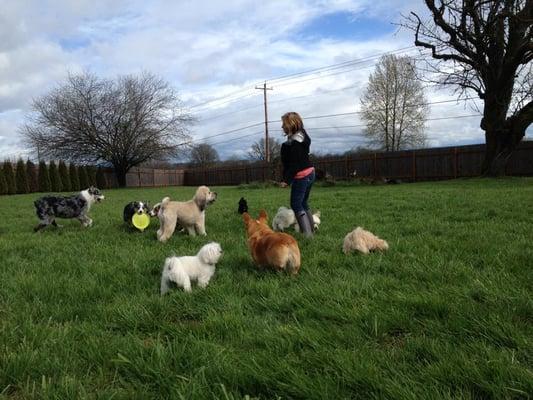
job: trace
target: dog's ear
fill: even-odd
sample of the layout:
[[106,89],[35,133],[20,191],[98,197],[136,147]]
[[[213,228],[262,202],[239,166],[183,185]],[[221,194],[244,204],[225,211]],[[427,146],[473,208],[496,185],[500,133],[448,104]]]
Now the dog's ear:
[[206,208],[207,202],[207,198],[209,194],[209,189],[205,186],[199,186],[193,198],[198,207],[202,210]]
[[268,217],[266,212],[263,208],[262,210],[260,210],[259,216],[259,220],[266,222],[267,221],[267,217]]
[[245,212],[241,215],[243,215],[243,221],[244,221],[247,226],[248,224],[251,219],[250,215],[246,212]]

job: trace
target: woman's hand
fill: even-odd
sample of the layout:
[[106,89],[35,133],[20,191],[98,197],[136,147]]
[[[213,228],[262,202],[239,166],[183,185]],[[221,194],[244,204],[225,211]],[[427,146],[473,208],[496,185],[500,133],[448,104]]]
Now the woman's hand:
[[280,182],[279,185],[281,188],[285,188],[289,186],[288,185],[286,182]]

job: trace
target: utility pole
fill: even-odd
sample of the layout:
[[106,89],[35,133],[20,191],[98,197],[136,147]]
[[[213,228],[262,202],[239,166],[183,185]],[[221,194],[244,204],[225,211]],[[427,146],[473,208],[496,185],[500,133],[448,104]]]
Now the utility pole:
[[268,128],[268,123],[267,102],[267,90],[273,90],[273,88],[267,88],[265,80],[263,87],[257,87],[256,85],[255,89],[259,89],[264,91],[264,104],[265,126],[265,154],[266,162],[269,163],[270,161],[269,141]]

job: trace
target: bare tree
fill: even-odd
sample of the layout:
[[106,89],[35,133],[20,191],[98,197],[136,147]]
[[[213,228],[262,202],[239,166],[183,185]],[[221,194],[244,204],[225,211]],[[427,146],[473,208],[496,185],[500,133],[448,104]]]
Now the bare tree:
[[[253,160],[262,161],[266,161],[266,154],[265,139],[261,138],[258,142],[253,143],[251,148],[248,154],[249,159]],[[272,164],[276,164],[280,158],[281,145],[279,141],[273,138],[269,138],[269,149],[270,161]]]
[[193,147],[190,154],[190,161],[193,165],[198,166],[206,167],[210,166],[219,161],[219,157],[218,153],[214,147],[206,143],[202,143],[194,146]]
[[189,138],[187,127],[192,121],[192,117],[182,109],[180,100],[174,89],[165,81],[149,73],[145,73],[139,76],[122,76],[115,80],[101,79],[90,73],[69,76],[67,81],[51,92],[33,101],[33,112],[28,121],[22,128],[22,132],[31,147],[40,151],[40,155],[82,163],[108,162],[112,164],[120,187],[126,185],[125,177],[130,168],[148,160],[165,158],[184,148],[178,145]]
[[441,84],[454,86],[460,97],[467,97],[467,92],[474,91],[483,102],[483,115],[480,126],[485,131],[486,153],[482,168],[483,175],[498,175],[504,173],[506,163],[513,151],[524,136],[526,130],[533,120],[533,78],[532,74],[533,46],[533,0],[449,0],[443,1],[425,0],[426,5],[432,15],[432,21],[423,21],[415,12],[406,18],[403,25],[415,32],[415,45],[431,50],[431,55],[434,60],[431,66],[440,78],[435,80]]
[[382,57],[378,63],[374,72],[370,75],[368,85],[361,98],[362,112],[362,118],[366,124],[366,135],[371,145],[376,146],[387,151],[394,151],[407,148],[422,147],[426,144],[426,136],[424,131],[425,123],[429,110],[422,83],[417,79],[413,60],[409,57],[399,57],[395,55],[387,55]]

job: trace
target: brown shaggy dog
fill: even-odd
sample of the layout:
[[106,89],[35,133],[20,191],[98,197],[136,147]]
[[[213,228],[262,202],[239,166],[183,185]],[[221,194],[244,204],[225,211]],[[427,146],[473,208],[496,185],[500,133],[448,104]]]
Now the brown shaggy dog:
[[364,254],[369,254],[370,251],[377,250],[385,251],[389,248],[388,244],[385,240],[381,239],[370,232],[365,230],[360,227],[358,227],[346,235],[344,239],[343,246],[343,251],[346,255],[353,250],[356,250]]
[[160,228],[157,232],[157,237],[159,241],[164,242],[170,238],[174,232],[177,225],[183,227],[191,236],[200,235],[206,235],[205,226],[205,210],[207,206],[211,204],[217,199],[217,192],[211,192],[207,186],[199,186],[192,200],[184,202],[170,201],[170,197],[165,197],[162,201],[157,215],[160,221]]
[[301,256],[297,241],[291,236],[285,233],[274,232],[268,225],[267,216],[265,211],[261,209],[258,220],[253,219],[247,212],[243,213],[243,217],[248,237],[248,245],[254,262],[260,267],[269,267],[279,271],[284,269],[294,275],[298,273],[301,263]]

